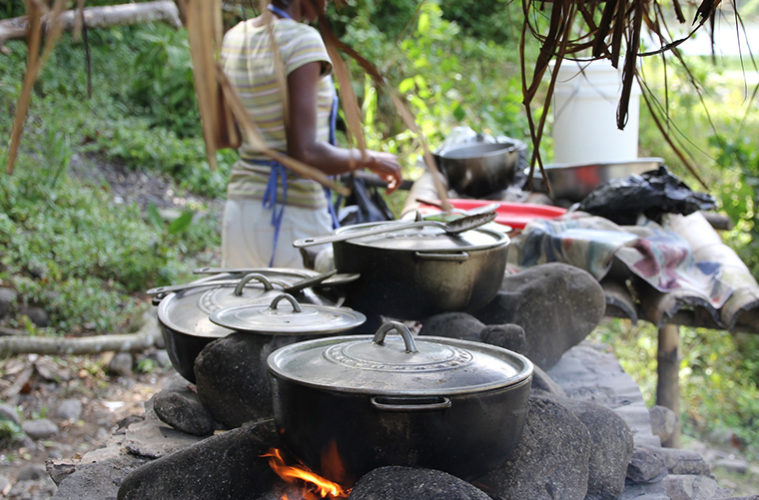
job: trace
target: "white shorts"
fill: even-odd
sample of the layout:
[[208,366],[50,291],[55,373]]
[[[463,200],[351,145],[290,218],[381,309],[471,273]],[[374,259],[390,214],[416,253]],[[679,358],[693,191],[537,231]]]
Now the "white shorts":
[[[222,227],[222,266],[227,267],[269,267],[273,250],[274,228],[271,223],[272,211],[263,207],[261,200],[237,198],[230,198],[225,203]],[[273,267],[304,268],[300,250],[292,246],[293,240],[329,234],[332,230],[331,218],[326,208],[319,210],[285,206],[280,229]]]

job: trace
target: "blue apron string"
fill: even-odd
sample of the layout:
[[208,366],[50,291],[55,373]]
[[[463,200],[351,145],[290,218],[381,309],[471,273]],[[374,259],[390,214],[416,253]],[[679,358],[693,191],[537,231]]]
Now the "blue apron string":
[[292,18],[288,13],[281,9],[271,4],[268,4],[267,7],[268,10],[279,15],[284,18],[288,19],[292,19]]
[[[281,163],[274,161],[256,163],[269,165],[271,169],[263,199],[263,207],[272,210],[271,224],[274,228],[272,253],[268,267],[273,267],[274,259],[280,230],[285,208],[287,195],[287,181],[285,168]],[[283,194],[283,202],[277,211],[277,186],[279,176],[282,180]]]
[[[331,111],[329,118],[329,143],[332,145],[336,145],[336,125],[338,109],[338,98],[336,94],[333,98]],[[328,187],[324,187],[324,190],[327,201],[328,209],[331,219],[332,229],[337,229],[339,226],[339,222],[336,211],[335,206],[332,202],[332,195],[331,191]]]

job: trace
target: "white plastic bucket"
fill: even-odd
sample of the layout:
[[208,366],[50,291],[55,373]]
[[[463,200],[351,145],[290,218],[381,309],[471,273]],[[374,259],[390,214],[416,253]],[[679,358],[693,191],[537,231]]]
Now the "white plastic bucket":
[[614,68],[607,59],[590,62],[562,61],[556,81],[553,100],[553,115],[554,163],[575,163],[605,161],[626,161],[638,159],[638,137],[640,90],[635,82],[633,86],[628,109],[628,120],[624,130],[618,130],[616,123],[616,114],[622,87],[622,71]]

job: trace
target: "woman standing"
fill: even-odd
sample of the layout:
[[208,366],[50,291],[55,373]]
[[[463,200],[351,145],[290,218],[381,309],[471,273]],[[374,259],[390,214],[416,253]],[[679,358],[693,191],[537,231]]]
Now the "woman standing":
[[[366,167],[388,182],[388,193],[401,184],[400,166],[393,154],[370,151],[363,155],[359,150],[339,148],[334,145],[334,127],[337,109],[335,92],[331,76],[332,64],[318,30],[300,21],[314,22],[325,9],[325,0],[274,0],[267,6],[273,18],[270,32],[264,15],[239,23],[225,34],[221,52],[223,68],[265,141],[269,146],[330,175],[339,174]],[[292,240],[329,233],[334,227],[334,214],[324,189],[317,182],[298,177],[244,141],[239,149],[240,159],[233,167],[228,187],[222,232],[222,264],[228,267],[303,267],[300,251],[292,247]],[[277,80],[282,71],[285,75],[287,92],[285,97]]]

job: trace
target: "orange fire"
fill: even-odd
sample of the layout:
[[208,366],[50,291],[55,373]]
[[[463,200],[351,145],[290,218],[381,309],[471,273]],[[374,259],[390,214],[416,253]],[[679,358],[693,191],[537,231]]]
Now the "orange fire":
[[[303,498],[308,500],[312,499],[323,498],[335,499],[338,498],[347,498],[351,489],[345,489],[339,484],[322,477],[312,471],[306,466],[301,464],[297,465],[286,465],[280,450],[276,448],[272,448],[266,453],[260,456],[269,458],[269,465],[276,474],[285,481],[289,483],[296,484],[300,481],[304,486]],[[281,500],[287,500],[286,494]]]

